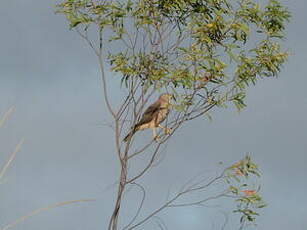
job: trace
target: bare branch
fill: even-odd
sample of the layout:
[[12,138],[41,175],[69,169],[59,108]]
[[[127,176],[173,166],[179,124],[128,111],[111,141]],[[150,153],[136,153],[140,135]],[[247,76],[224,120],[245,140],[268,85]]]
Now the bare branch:
[[[224,170],[221,175],[214,178],[211,181],[204,185],[186,189],[186,190],[179,192],[171,199],[166,202],[161,206],[146,217],[138,223],[134,225],[127,229],[129,230],[133,229],[141,225],[163,210],[170,207],[176,207],[173,203],[181,197],[189,193],[200,190],[203,190],[207,188],[214,183],[222,178],[223,178],[224,175],[226,170]],[[198,204],[202,204],[207,201],[214,199],[217,199],[221,197],[226,196],[226,193],[222,193],[222,194],[202,200],[196,203],[191,203],[190,205],[184,204],[186,206],[194,205]]]
[[215,200],[222,197],[225,197],[226,193],[227,195],[229,191],[226,191],[218,195],[214,196],[204,199],[203,199],[199,201],[193,202],[184,203],[180,204],[171,204],[167,207],[181,207],[192,206],[199,205],[197,206],[201,205],[206,202],[211,200]]
[[124,227],[123,230],[127,229],[130,225],[131,226],[136,219],[140,213],[142,208],[143,207],[146,196],[146,192],[145,188],[141,185],[134,182],[135,183],[131,183],[132,185],[136,185],[137,186],[141,189],[142,193],[142,197],[141,202],[137,210],[135,215],[129,223],[129,224]]
[[89,39],[87,29],[85,30],[85,34],[84,34],[80,31],[78,27],[75,28],[76,31],[79,35],[80,36],[83,38],[92,49],[97,56],[99,56],[99,52],[98,51],[95,47],[92,41]]

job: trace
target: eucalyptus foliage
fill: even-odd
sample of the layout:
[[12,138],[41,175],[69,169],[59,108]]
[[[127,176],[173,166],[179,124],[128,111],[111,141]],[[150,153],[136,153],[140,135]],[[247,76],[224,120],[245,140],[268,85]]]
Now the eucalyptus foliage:
[[102,34],[104,47],[121,47],[106,51],[104,56],[111,65],[113,71],[119,73],[125,86],[134,81],[139,81],[147,87],[163,88],[172,93],[176,94],[179,102],[177,109],[186,109],[186,103],[197,105],[194,109],[201,109],[202,102],[225,106],[228,101],[234,102],[238,109],[243,108],[247,85],[256,83],[259,78],[276,77],[289,54],[281,48],[280,41],[284,36],[285,24],[289,19],[290,15],[287,9],[275,0],[270,0],[266,5],[261,5],[253,0],[141,0],[111,1],[83,0],[67,0],[57,5],[57,11],[65,15],[71,28],[77,27],[86,30],[93,26]]
[[258,166],[252,161],[250,156],[248,154],[246,157],[235,164],[228,168],[225,179],[229,185],[229,189],[230,193],[234,196],[237,207],[233,212],[241,214],[240,221],[242,227],[255,222],[257,216],[259,216],[259,209],[266,207],[266,204],[260,194],[260,186],[256,187],[252,187],[251,178],[253,176],[260,177],[261,175]]

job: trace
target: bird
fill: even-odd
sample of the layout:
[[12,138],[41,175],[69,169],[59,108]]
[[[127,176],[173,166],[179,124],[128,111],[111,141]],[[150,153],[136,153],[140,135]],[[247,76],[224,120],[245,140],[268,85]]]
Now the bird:
[[157,101],[152,104],[147,108],[143,114],[141,119],[138,123],[133,126],[131,130],[126,136],[123,140],[126,142],[131,139],[131,138],[137,131],[146,129],[150,128],[153,132],[153,136],[154,140],[158,140],[160,138],[159,137],[156,132],[156,128],[159,127],[163,129],[166,135],[170,133],[170,129],[162,126],[161,123],[165,120],[169,113],[170,107],[170,101],[172,97],[173,99],[173,95],[166,93],[160,95]]

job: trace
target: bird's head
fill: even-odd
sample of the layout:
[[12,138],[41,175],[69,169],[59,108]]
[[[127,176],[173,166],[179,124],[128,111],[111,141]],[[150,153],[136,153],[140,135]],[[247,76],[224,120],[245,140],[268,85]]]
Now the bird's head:
[[164,93],[165,94],[161,94],[159,98],[159,100],[169,103],[170,103],[170,100],[175,98],[174,97],[172,94]]

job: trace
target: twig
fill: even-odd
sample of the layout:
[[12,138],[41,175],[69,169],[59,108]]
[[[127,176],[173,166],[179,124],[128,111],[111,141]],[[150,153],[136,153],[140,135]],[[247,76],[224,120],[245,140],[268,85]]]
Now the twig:
[[134,182],[135,183],[130,183],[133,185],[134,185],[138,186],[141,190],[143,195],[142,194],[142,199],[140,204],[135,215],[129,223],[129,224],[124,227],[123,230],[127,229],[130,225],[131,226],[138,216],[139,215],[142,208],[143,207],[146,196],[146,192],[145,188],[141,185]]

